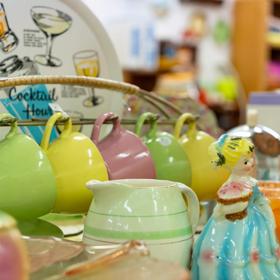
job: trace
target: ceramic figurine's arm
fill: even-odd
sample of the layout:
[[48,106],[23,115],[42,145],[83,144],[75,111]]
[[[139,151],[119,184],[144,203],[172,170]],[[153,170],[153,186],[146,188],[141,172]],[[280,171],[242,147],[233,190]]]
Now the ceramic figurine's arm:
[[244,202],[240,201],[242,202],[238,202],[234,203],[225,205],[220,203],[217,203],[216,207],[215,207],[213,212],[213,216],[215,219],[224,218],[225,218],[226,215],[230,215],[240,213],[245,210],[248,206],[248,202],[246,201]]
[[248,201],[252,191],[244,186],[242,183],[235,181],[230,178],[219,190],[217,194],[218,196],[218,202],[213,214],[215,218],[224,217],[227,215],[230,215],[242,212],[248,207]]

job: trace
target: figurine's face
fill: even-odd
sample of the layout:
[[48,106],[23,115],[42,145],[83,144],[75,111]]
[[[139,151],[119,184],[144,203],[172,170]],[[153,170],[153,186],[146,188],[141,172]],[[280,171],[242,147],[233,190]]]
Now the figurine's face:
[[240,158],[240,159],[233,169],[233,172],[246,175],[250,175],[253,176],[255,172],[256,162],[255,157],[253,154],[249,154],[246,156],[244,156]]

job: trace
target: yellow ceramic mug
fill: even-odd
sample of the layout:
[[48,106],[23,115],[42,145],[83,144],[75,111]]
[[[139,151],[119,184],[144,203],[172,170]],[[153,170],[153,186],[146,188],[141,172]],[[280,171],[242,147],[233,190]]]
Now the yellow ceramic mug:
[[48,120],[41,144],[41,146],[45,151],[51,163],[56,177],[57,193],[57,197],[54,209],[54,212],[59,213],[83,213],[88,211],[92,198],[92,193],[85,187],[87,181],[94,179],[102,181],[108,180],[108,175],[105,163],[99,151],[93,142],[86,136],[78,132],[73,132],[72,127],[72,122],[70,118],[66,121],[64,129],[58,139],[56,139],[50,146],[49,143],[51,132],[56,122],[62,117],[62,113],[56,113]]
[[[182,145],[190,161],[192,172],[192,178],[191,187],[196,193],[200,200],[208,200],[216,198],[216,193],[219,187],[225,182],[229,175],[227,171],[223,169],[215,169],[211,161],[208,151],[209,146],[216,140],[213,137],[202,131],[197,131],[196,124],[194,117],[188,113],[184,113],[178,120],[175,127],[174,134],[179,141]],[[188,121],[189,124],[187,132],[181,136],[181,133],[184,123]]]

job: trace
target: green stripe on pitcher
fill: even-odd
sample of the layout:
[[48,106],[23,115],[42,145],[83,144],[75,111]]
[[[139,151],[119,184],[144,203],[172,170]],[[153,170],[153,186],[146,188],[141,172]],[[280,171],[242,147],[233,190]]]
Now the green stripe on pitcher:
[[111,217],[131,218],[150,218],[167,217],[172,216],[179,215],[187,213],[187,209],[184,210],[179,212],[167,214],[147,215],[125,215],[115,214],[101,213],[91,210],[89,210],[89,214],[90,213],[94,215],[97,215]]
[[134,232],[126,232],[120,231],[106,230],[94,228],[86,225],[85,228],[85,233],[96,237],[109,238],[118,239],[129,240],[134,239],[147,240],[151,240],[168,239],[192,235],[192,231],[191,227],[181,228],[183,229],[172,230],[162,231],[142,232],[138,231]]

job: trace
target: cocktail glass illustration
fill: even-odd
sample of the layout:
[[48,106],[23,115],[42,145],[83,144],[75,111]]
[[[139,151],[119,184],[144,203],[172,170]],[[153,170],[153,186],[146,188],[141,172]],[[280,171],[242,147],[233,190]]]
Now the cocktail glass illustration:
[[0,46],[3,52],[7,53],[10,52],[16,48],[18,44],[18,39],[14,32],[11,29],[8,23],[8,22],[5,10],[3,3],[0,3]]
[[36,55],[34,59],[36,62],[42,65],[54,67],[58,67],[62,65],[62,61],[59,58],[52,56],[53,41],[56,37],[61,35],[67,31],[71,27],[72,21],[71,17],[63,12],[57,10],[50,7],[40,6],[34,6],[31,10],[31,15],[34,22],[38,27],[44,34],[46,36],[47,42],[46,55]]
[[[80,76],[95,77],[99,77],[100,71],[100,65],[98,53],[94,50],[85,50],[77,52],[73,56],[73,60],[76,72],[76,74]],[[90,107],[97,106],[103,102],[103,98],[99,96],[96,96],[93,88],[91,88],[90,95],[83,103],[85,107]]]

